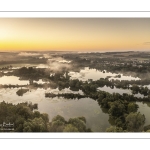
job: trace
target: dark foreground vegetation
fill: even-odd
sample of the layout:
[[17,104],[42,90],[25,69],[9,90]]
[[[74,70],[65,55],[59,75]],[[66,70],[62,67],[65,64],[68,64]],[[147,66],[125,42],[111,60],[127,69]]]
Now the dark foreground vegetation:
[[[86,121],[85,117],[70,118],[67,122],[62,116],[58,115],[57,116],[53,118],[51,122],[49,122],[49,119],[48,114],[44,113],[39,113],[41,112],[37,111],[37,106],[35,103],[34,105],[31,103],[22,103],[15,105],[14,105],[10,103],[5,103],[4,101],[0,103],[0,131],[3,132],[48,132],[91,132],[91,129],[87,129],[86,126]],[[9,123],[13,124],[14,126],[10,128],[13,129],[14,130],[9,130]],[[6,122],[7,124],[7,128],[2,126],[4,123],[4,126]]]

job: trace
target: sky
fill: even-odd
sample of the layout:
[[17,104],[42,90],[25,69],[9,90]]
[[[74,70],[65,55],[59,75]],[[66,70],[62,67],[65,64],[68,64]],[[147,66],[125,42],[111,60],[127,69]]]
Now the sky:
[[134,50],[150,50],[150,18],[0,18],[0,51],[43,51],[48,51],[46,50],[53,51],[124,51],[129,50],[127,51]]

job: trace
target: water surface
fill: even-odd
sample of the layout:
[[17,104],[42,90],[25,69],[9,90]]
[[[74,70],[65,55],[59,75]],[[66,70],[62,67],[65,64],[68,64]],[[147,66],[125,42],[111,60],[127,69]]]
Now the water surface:
[[87,122],[87,127],[92,129],[93,131],[98,132],[104,132],[109,125],[109,118],[108,114],[103,112],[100,107],[96,101],[90,98],[83,98],[78,100],[76,99],[65,99],[61,97],[59,99],[58,97],[52,98],[45,98],[45,93],[48,92],[52,92],[56,94],[59,93],[78,93],[83,94],[82,91],[75,91],[75,92],[68,89],[67,88],[60,91],[57,89],[46,89],[48,90],[37,88],[39,89],[31,89],[27,92],[22,95],[24,96],[19,96],[15,93],[20,89],[18,88],[8,88],[4,89],[0,89],[0,102],[5,101],[11,103],[16,104],[24,102],[28,102],[37,103],[38,105],[38,110],[42,113],[46,113],[49,115],[50,121],[54,116],[58,115],[62,115],[67,121],[69,118],[83,116],[86,118]]
[[[78,79],[83,81],[87,81],[88,79],[92,79],[94,81],[101,79],[99,78],[104,78],[104,79],[109,77],[109,80],[113,80],[111,79],[118,80],[129,80],[127,81],[135,80],[139,80],[141,79],[137,77],[127,76],[122,75],[124,74],[119,74],[108,72],[105,70],[102,71],[94,69],[90,69],[89,67],[84,67],[86,68],[82,69],[78,72],[69,72],[69,74],[71,77],[71,79]],[[122,76],[119,79],[118,75]]]
[[19,80],[19,77],[13,76],[4,76],[0,77],[0,84],[5,85],[10,85],[8,84],[15,85],[25,85],[29,84],[29,81],[27,80]]

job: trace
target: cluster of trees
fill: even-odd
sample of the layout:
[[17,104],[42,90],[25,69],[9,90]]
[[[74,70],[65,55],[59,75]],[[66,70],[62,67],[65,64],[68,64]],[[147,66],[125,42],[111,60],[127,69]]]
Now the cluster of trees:
[[103,108],[107,109],[109,111],[107,111],[109,115],[110,119],[113,119],[114,121],[114,125],[109,128],[105,130],[108,132],[140,132],[144,130],[145,116],[141,114],[139,113],[141,112],[137,112],[138,108],[138,105],[134,102],[128,101],[124,99],[118,94],[110,94],[106,92],[99,92],[97,102],[98,100],[99,105]]
[[144,73],[142,74],[146,73],[149,73],[150,71],[150,64],[149,66],[145,66],[145,63],[144,66],[139,67],[140,64],[137,63],[136,66],[133,66],[133,62],[130,63],[131,62],[127,62],[130,64],[127,65],[127,63],[124,63],[124,65],[110,65],[106,67],[105,67],[108,71],[115,72],[117,71],[122,72],[130,72],[128,71],[139,73]]
[[[14,130],[10,132],[91,132],[91,129],[87,129],[86,126],[86,121],[85,117],[70,118],[67,122],[62,116],[58,115],[57,116],[53,118],[51,122],[49,122],[49,119],[48,114],[44,113],[39,113],[41,112],[37,111],[37,104],[27,103],[20,103],[16,105],[14,105],[11,103],[7,103],[3,101],[3,102],[0,103],[0,124],[3,124],[3,122],[8,123],[14,123]],[[2,132],[8,132],[10,131],[4,130],[0,130]]]
[[[138,101],[143,99],[135,97],[132,95],[125,94],[121,95],[117,93],[115,93],[111,94],[103,91],[95,91],[91,90],[90,84],[82,87],[83,89],[84,87],[85,94],[83,97],[79,97],[77,98],[89,97],[95,99],[101,107],[102,109],[106,109],[108,110],[107,112],[109,115],[110,119],[113,119],[114,121],[114,122],[113,126],[112,126],[105,131],[109,132],[139,132],[143,131],[143,129],[145,121],[145,116],[136,111],[138,110],[138,105],[134,102],[132,101]],[[64,94],[59,94],[59,96],[61,96],[67,98],[76,98],[78,94],[74,94],[66,93]],[[54,96],[58,96],[58,95],[54,95],[51,93]],[[143,100],[149,100],[147,99],[146,98]]]
[[85,117],[70,118],[67,122],[62,116],[58,115],[55,117],[54,117],[50,123],[50,132],[91,132],[91,129],[87,128],[86,127],[86,121]]
[[[130,86],[129,81],[114,81],[116,80],[110,81],[106,78],[107,79],[100,78],[100,79],[96,81],[91,81],[93,80],[89,81],[91,82],[85,81],[86,82],[80,81],[78,79],[66,81],[64,84],[65,81],[58,81],[58,86],[60,90],[64,88],[66,88],[70,87],[71,90],[76,91],[81,90],[84,92],[84,96],[77,95],[72,93],[73,94],[68,93],[64,94],[58,94],[46,93],[45,96],[48,97],[52,97],[61,96],[67,98],[79,98],[79,99],[84,97],[88,97],[92,98],[96,100],[98,99],[98,95],[99,93],[97,90],[98,87],[102,87],[105,85],[109,86],[110,88],[114,88],[114,86],[119,87],[117,88],[122,88],[126,89],[127,88],[132,90],[133,94],[139,93],[142,94],[148,97],[135,97],[134,95],[130,95],[126,93],[125,93],[122,95],[121,95],[118,93],[114,93],[116,98],[116,95],[121,99],[129,101],[150,101],[150,90],[146,87],[139,86],[135,84],[132,85],[134,86]],[[57,83],[54,82],[56,86],[57,86]],[[101,90],[100,92],[102,92]]]
[[15,73],[13,74],[22,78],[29,79],[35,79],[33,80],[37,79],[40,79],[42,76],[42,78],[46,76],[45,75],[44,69],[39,68],[27,67],[24,67],[20,68],[16,70],[12,73]]
[[127,81],[129,80],[124,80],[118,81],[120,80],[113,80],[109,82],[113,82],[111,83],[116,86],[118,88],[129,89],[130,87],[130,85],[135,85],[133,84],[138,85],[149,85],[150,84],[150,80],[148,79],[145,79],[141,80],[135,80]]
[[[139,58],[145,58],[149,57],[149,53],[144,56],[141,54],[135,55],[137,54],[132,53],[132,55],[129,55],[130,59],[126,59],[126,55],[123,54],[119,55],[119,53],[117,54],[104,53],[102,54],[95,53],[95,54],[90,53],[90,55],[86,53],[87,54],[77,54],[69,55],[67,54],[63,56],[67,59],[68,59],[72,60],[72,64],[76,64],[79,68],[82,67],[87,67],[94,68],[100,70],[105,70],[116,73],[120,72],[121,73],[132,72],[136,73],[142,77],[144,75],[150,72],[150,64],[149,60],[141,62]],[[111,54],[112,57],[110,57]],[[148,78],[150,79],[149,76]],[[109,56],[107,56],[108,54]],[[113,56],[114,54],[114,58]],[[136,58],[138,59],[135,59]]]
[[131,89],[133,93],[134,94],[135,94],[139,93],[144,95],[145,96],[150,95],[150,91],[147,87],[139,86],[135,84],[133,84],[131,88]]
[[7,70],[12,68],[12,65],[8,65],[10,66],[1,67],[0,70]]
[[[112,132],[140,132],[144,130],[143,128],[144,126],[145,120],[145,116],[136,111],[138,110],[138,105],[134,102],[137,101],[148,101],[150,100],[149,97],[141,98],[133,97],[135,96],[126,94],[120,95],[119,93],[115,93],[111,94],[107,92],[103,91],[97,91],[98,84],[95,83],[98,83],[94,81],[95,84],[92,82],[89,83],[87,82],[82,83],[80,88],[83,90],[84,94],[84,96],[83,97],[79,97],[77,98],[89,97],[95,99],[101,107],[102,109],[106,109],[108,110],[107,112],[109,115],[110,119],[113,119],[114,121],[114,125],[109,128],[105,131]],[[76,98],[77,96],[77,94],[73,94],[68,93],[56,95],[54,95],[51,93],[54,96],[61,96],[67,98]],[[137,88],[133,86],[135,89],[131,89],[134,90]]]
[[[65,88],[69,88],[74,91],[81,90],[84,92],[84,95],[69,93],[62,94],[58,94],[46,93],[44,97],[55,97],[55,96],[67,98],[81,98],[88,97],[92,98],[97,101],[100,106],[104,109],[108,110],[109,117],[114,120],[114,124],[109,128],[105,131],[112,132],[133,132],[148,131],[150,130],[150,126],[143,127],[145,120],[145,116],[137,112],[138,106],[134,101],[150,101],[150,91],[147,87],[137,86],[140,85],[146,85],[150,84],[150,78],[134,81],[136,80],[129,81],[109,80],[108,78],[104,79],[102,78],[96,81],[92,81],[92,80],[84,82],[77,79],[71,80],[66,69],[55,72],[55,74],[50,77],[50,70],[36,68],[30,67],[23,67],[16,70],[11,74],[27,79],[36,80],[43,78],[49,79],[50,83],[42,84],[33,83],[32,86],[37,87],[51,87],[56,88],[57,86],[60,90]],[[48,114],[42,114],[37,111],[33,111],[37,106],[35,105],[24,103],[16,105],[8,104],[3,101],[0,105],[0,119],[1,123],[5,121],[15,122],[15,131],[18,132],[76,132],[82,132],[91,131],[85,127],[86,121],[84,117],[76,118],[72,118],[67,121],[61,116],[57,116],[51,120],[53,121],[49,123]],[[111,57],[108,59],[107,57],[103,58],[95,58],[97,54],[92,53],[92,56],[87,54],[75,55],[76,54],[67,56],[72,60],[72,65],[75,65],[79,67],[86,67],[86,66],[103,70],[105,69],[112,72],[121,71],[130,71],[143,74],[150,71],[150,63],[146,63],[145,65],[138,63],[135,64],[138,66],[133,66],[133,61],[126,61],[119,58],[115,58]],[[140,98],[134,97],[134,95],[130,95],[126,94],[121,95],[116,93],[112,94],[106,93],[108,92],[97,91],[97,88],[105,86],[105,85],[114,88],[114,87],[126,89],[131,89],[134,94],[138,93],[142,94],[148,97]],[[20,89],[15,93],[21,96],[29,89]],[[39,62],[38,58],[35,59],[31,57],[32,58],[27,59],[34,62]],[[19,87],[17,84],[16,86],[10,85],[5,85],[2,87]],[[44,63],[47,59],[41,59]],[[138,65],[143,65],[139,68]],[[3,69],[10,69],[8,68],[0,68]],[[115,77],[121,77],[119,75]],[[66,76],[63,75],[66,74]]]
[[22,95],[30,90],[28,89],[21,89],[23,88],[20,89],[15,93],[19,96],[24,96]]
[[[47,63],[47,58],[42,57],[44,58],[39,58],[39,55],[38,57],[32,56],[25,57],[23,56],[19,56],[18,54],[18,56],[15,54],[11,54],[13,53],[9,54],[7,52],[7,56],[3,57],[5,58],[4,62],[3,60],[0,61],[0,65],[5,65],[3,64],[10,66],[10,64],[24,64],[28,63],[37,64],[42,64]],[[12,59],[10,59],[10,55],[11,57],[12,58],[13,55],[13,59]]]
[[0,88],[16,88],[17,86],[17,88],[21,87],[25,87],[27,85],[17,85],[19,84],[15,85],[10,85],[12,84],[5,85],[7,84],[3,85],[0,84]]
[[[98,87],[103,87],[105,85],[113,89],[114,87],[126,89],[130,89],[131,90],[133,94],[137,94],[139,93],[145,96],[149,96],[148,97],[144,97],[143,100],[144,101],[150,101],[150,90],[146,87],[136,85],[138,84],[133,84],[131,87],[131,83],[128,81],[117,81],[119,80],[115,81],[116,80],[109,81],[107,78],[105,79],[102,78],[96,81],[91,81],[89,84],[86,80],[86,82],[81,82],[80,85],[80,89],[86,94],[88,94],[92,92],[92,93],[96,92]],[[141,100],[140,97],[139,100]]]
[[125,122],[124,120],[124,125],[121,125],[122,123],[121,119],[115,120],[115,124],[116,122],[118,123],[113,126],[111,126],[105,130],[107,131],[105,132],[145,132],[143,131],[148,132],[150,131],[149,129],[150,129],[149,127],[145,128],[144,126],[145,120],[145,116],[139,113],[140,112],[134,112],[136,113],[131,112],[130,114],[126,115]]
[[[25,122],[29,123],[30,121],[35,119],[36,117],[36,112],[34,112],[32,111],[38,108],[37,104],[27,103],[22,103],[15,105],[14,105],[11,103],[7,103],[3,101],[3,102],[0,103],[0,124],[3,124],[3,122],[10,123],[8,122],[13,123],[14,123],[14,131],[17,132],[21,132],[25,131]],[[42,121],[44,122],[45,117],[44,119],[45,114],[39,114],[42,116],[40,116]],[[38,122],[37,126],[39,124]],[[45,126],[46,128],[46,125]]]
[[67,99],[77,99],[75,98],[79,99],[87,97],[84,95],[82,95],[78,93],[79,94],[69,93],[63,93],[61,94],[57,93],[59,94],[49,93],[45,93],[45,97],[50,97],[48,98],[52,97],[50,98],[57,97],[63,97]]

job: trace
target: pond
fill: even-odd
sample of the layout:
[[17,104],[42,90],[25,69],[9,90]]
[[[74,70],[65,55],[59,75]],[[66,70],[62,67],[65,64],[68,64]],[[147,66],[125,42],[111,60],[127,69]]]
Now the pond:
[[72,117],[76,117],[83,116],[86,118],[87,122],[86,124],[89,129],[90,127],[93,131],[98,132],[103,132],[110,126],[109,122],[109,118],[108,114],[103,112],[100,107],[96,101],[90,98],[83,98],[78,100],[76,99],[65,99],[61,97],[59,99],[58,97],[52,98],[45,98],[45,92],[62,93],[69,93],[69,92],[82,94],[82,91],[78,91],[74,92],[69,89],[65,89],[60,91],[57,89],[46,89],[48,90],[38,88],[37,90],[33,89],[31,89],[22,96],[19,96],[15,93],[20,89],[18,88],[10,88],[12,89],[7,88],[5,89],[0,89],[0,102],[5,101],[11,103],[16,104],[24,102],[28,102],[37,103],[38,105],[38,110],[42,113],[47,113],[49,116],[50,120],[55,116],[59,114],[60,115],[61,115],[67,120]]
[[144,114],[146,119],[145,124],[146,125],[150,125],[150,102],[143,102],[145,103],[141,102],[136,102],[138,105],[139,106],[138,111],[142,114]]
[[27,80],[19,80],[19,77],[13,76],[4,76],[0,77],[0,84],[3,85],[7,84],[10,85],[8,84],[14,85],[18,85],[16,84],[21,85],[25,85],[29,84],[29,81]]
[[[114,88],[107,87],[106,84],[104,87],[100,87],[96,89],[98,90],[105,91],[111,94],[115,93],[119,93],[119,94],[123,95],[123,93],[125,93],[131,95],[132,95],[132,91],[130,89],[126,89],[116,88],[114,85]],[[139,97],[143,98],[145,96],[139,93],[136,94],[134,94],[134,96],[139,98]]]
[[[24,96],[19,96],[15,93],[21,88],[1,88],[0,91],[0,102],[5,101],[11,103],[16,104],[24,102],[28,102],[37,103],[38,105],[38,109],[41,113],[45,113],[49,114],[50,122],[53,117],[57,115],[62,115],[67,121],[69,118],[83,116],[86,118],[87,122],[86,121],[87,128],[91,128],[93,132],[105,132],[106,128],[108,128],[111,124],[111,120],[109,120],[109,116],[106,110],[100,108],[100,107],[96,101],[90,98],[83,98],[78,100],[76,99],[66,99],[61,97],[49,98],[45,98],[45,93],[50,92],[55,93],[53,94],[62,93],[73,93],[77,94],[78,93],[82,95],[84,94],[81,90],[77,91],[73,91],[68,88],[67,88],[60,90],[58,88],[54,89],[49,88],[45,89],[41,88],[33,89],[30,87],[29,91],[28,91],[22,95]],[[89,69],[88,67],[78,72],[70,72],[71,76],[72,74],[71,78],[77,78],[81,80],[85,81],[92,78],[93,80],[97,80],[100,78],[107,78],[108,76],[112,76],[109,79],[113,78],[116,79],[118,74],[114,74],[105,70],[105,74],[103,71],[99,71],[95,69]],[[3,84],[21,85],[25,85],[29,84],[29,80],[19,80],[19,77],[15,76],[4,76],[0,77],[0,84],[5,85]],[[116,92],[121,94],[125,93],[132,94],[130,89],[121,89],[114,87],[112,90],[110,87],[104,86],[97,89],[100,90],[106,91],[110,93]],[[147,104],[143,104],[139,102],[138,103],[139,107],[139,111],[144,114],[145,114],[146,118],[146,125],[150,123],[149,115],[150,111],[149,107]],[[47,82],[41,79],[38,81],[33,81],[39,84],[43,84]],[[133,79],[134,77],[121,75],[121,80],[124,76],[127,79]],[[41,65],[37,65],[37,67],[45,68],[48,65],[39,64]],[[139,93],[134,96],[140,97],[141,95]]]
[[[86,122],[87,127],[92,129],[92,131],[97,132],[105,132],[106,128],[108,128],[111,124],[111,120],[109,120],[109,116],[106,110],[100,108],[100,107],[96,101],[90,98],[82,98],[78,100],[76,99],[66,99],[61,97],[49,98],[45,98],[45,93],[47,92],[51,92],[56,94],[59,93],[78,93],[83,94],[82,90],[76,91],[72,91],[68,88],[59,91],[59,89],[49,89],[51,88],[45,89],[41,88],[33,89],[28,89],[30,90],[22,95],[24,96],[19,96],[15,93],[21,88],[1,88],[0,91],[0,102],[5,101],[11,103],[16,104],[24,102],[28,102],[37,103],[38,105],[38,110],[42,113],[47,113],[49,116],[50,122],[54,116],[58,115],[58,114],[63,116],[67,121],[69,118],[82,116],[86,117],[87,123]],[[150,116],[149,118],[150,110],[150,102],[148,103],[136,102],[139,106],[138,112],[139,111],[146,116],[146,121],[145,125],[146,125],[150,124]],[[120,92],[124,93],[125,92],[121,90]]]
[[114,88],[107,87],[106,85],[103,87],[99,87],[98,90],[109,92],[110,94],[114,93],[118,93],[122,95],[124,93],[130,94],[131,95],[132,94],[131,90],[127,89],[116,88],[114,85]]
[[[127,76],[122,75],[124,74],[119,74],[108,72],[105,70],[102,71],[94,69],[90,69],[89,67],[84,67],[86,68],[82,69],[78,72],[69,72],[69,74],[71,77],[71,79],[78,79],[83,81],[87,81],[88,79],[92,79],[94,81],[99,80],[101,78],[109,78],[109,80],[113,80],[111,79],[118,80],[130,80],[128,81],[135,80],[139,80],[141,79],[137,77]],[[120,78],[117,76],[120,75]]]
[[[0,84],[3,85],[28,85],[29,84],[29,80],[20,80],[20,78],[16,76],[4,76],[0,77]],[[37,81],[34,80],[33,82],[39,84],[50,83],[48,81],[44,81],[41,79],[40,79]]]

